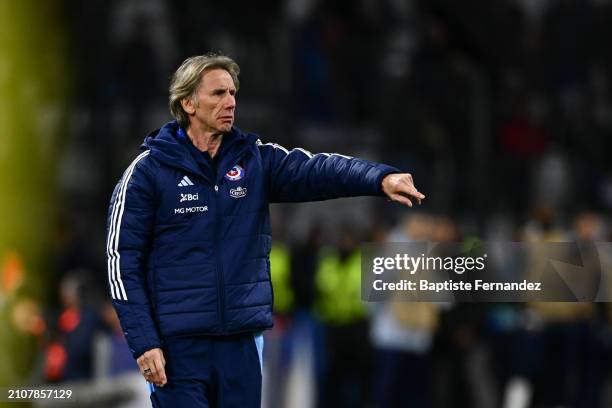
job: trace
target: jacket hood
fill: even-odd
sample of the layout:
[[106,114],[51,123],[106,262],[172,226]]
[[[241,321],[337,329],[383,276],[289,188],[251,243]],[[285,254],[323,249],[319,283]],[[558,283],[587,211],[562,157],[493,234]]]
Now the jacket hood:
[[[179,126],[175,120],[167,123],[160,128],[150,133],[145,139],[141,146],[142,150],[151,149],[151,156],[167,165],[182,168],[200,174],[201,172],[197,163],[184,145],[178,140]],[[228,155],[233,156],[251,148],[256,148],[256,143],[258,136],[248,133],[244,133],[238,128],[233,126],[230,132],[223,135],[223,144],[231,146]]]

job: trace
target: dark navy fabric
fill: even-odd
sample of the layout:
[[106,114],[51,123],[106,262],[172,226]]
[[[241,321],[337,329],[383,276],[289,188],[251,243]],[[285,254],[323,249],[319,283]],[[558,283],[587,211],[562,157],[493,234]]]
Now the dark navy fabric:
[[259,355],[253,334],[243,334],[230,336],[214,337],[198,336],[194,337],[174,338],[165,341],[163,349],[167,363],[165,368],[168,380],[164,387],[156,387],[150,383],[151,399],[154,408],[202,408],[206,407],[231,408],[261,408],[261,396],[262,374]]
[[382,195],[381,182],[385,175],[399,171],[392,167],[342,155],[322,153],[313,155],[302,149],[287,150],[280,145],[263,143],[253,134],[244,133],[236,128],[224,135],[220,149],[214,160],[208,159],[183,138],[176,122],[170,122],[148,136],[142,146],[143,151],[127,169],[114,191],[108,215],[107,257],[109,289],[132,354],[136,358],[149,349],[162,346],[162,341],[177,336],[207,335],[222,336],[239,333],[260,331],[272,327],[272,306],[273,298],[270,276],[269,254],[271,247],[268,203],[311,201],[353,196]]

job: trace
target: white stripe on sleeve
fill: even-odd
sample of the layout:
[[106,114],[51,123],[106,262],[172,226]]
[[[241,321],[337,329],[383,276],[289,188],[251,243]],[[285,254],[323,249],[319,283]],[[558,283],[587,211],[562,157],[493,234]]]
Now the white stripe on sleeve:
[[306,150],[302,148],[295,148],[295,150],[300,151],[306,155],[309,159],[314,157],[312,153],[307,150]]
[[[287,155],[296,151],[299,151],[303,153],[310,159],[315,156],[309,151],[305,149],[299,147],[292,149],[294,150],[289,151],[284,147],[278,144],[274,143],[262,143],[259,139],[255,142],[257,146],[271,146],[276,149],[279,149],[285,152]],[[332,156],[338,156],[347,159],[353,159],[352,156],[345,155],[337,153],[317,153],[322,154],[328,157]]]
[[113,299],[120,299],[127,300],[127,296],[121,279],[120,268],[120,255],[118,251],[118,247],[121,224],[125,203],[125,199],[128,185],[136,164],[151,152],[148,150],[138,155],[126,170],[120,183],[119,188],[113,207],[111,217],[111,221],[107,243],[107,259],[108,277],[111,290],[111,295]]

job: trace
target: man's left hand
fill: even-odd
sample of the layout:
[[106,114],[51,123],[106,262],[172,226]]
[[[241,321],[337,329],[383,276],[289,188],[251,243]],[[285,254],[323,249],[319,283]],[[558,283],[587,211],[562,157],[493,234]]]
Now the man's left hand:
[[426,197],[415,188],[411,173],[398,173],[396,174],[390,174],[384,177],[382,181],[382,190],[390,200],[399,202],[412,208],[413,204],[410,198],[411,198],[419,204]]

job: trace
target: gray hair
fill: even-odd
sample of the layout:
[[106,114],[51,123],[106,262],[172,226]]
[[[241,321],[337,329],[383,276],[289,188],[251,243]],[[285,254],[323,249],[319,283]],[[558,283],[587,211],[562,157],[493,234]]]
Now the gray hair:
[[240,69],[237,63],[229,57],[224,55],[210,53],[203,55],[190,57],[185,60],[172,76],[169,92],[169,108],[172,116],[176,119],[180,126],[186,129],[189,125],[189,119],[188,115],[184,110],[180,102],[186,98],[195,97],[198,88],[202,79],[202,75],[203,71],[217,68],[226,70],[232,78],[237,91],[239,87],[239,82],[238,77]]

